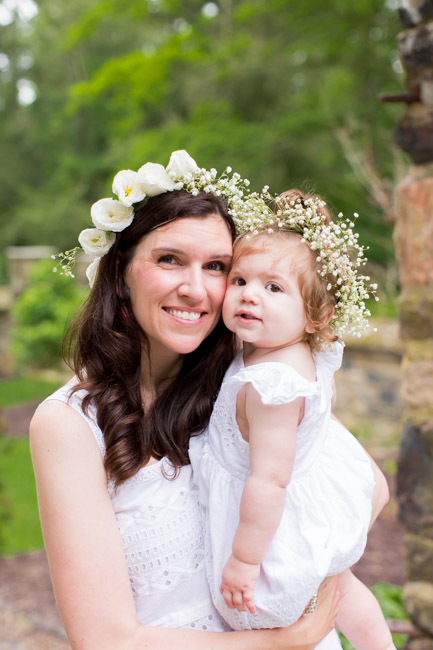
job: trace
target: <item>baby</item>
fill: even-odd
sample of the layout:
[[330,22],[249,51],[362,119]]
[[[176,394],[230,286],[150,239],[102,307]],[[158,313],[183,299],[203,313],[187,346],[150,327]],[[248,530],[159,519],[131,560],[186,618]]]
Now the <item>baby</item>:
[[[243,341],[243,349],[227,371],[204,441],[192,439],[190,453],[206,515],[206,551],[209,580],[216,607],[233,629],[287,626],[314,609],[317,589],[325,577],[340,574],[341,603],[336,624],[358,650],[391,650],[396,648],[375,597],[349,570],[363,553],[370,522],[374,480],[369,457],[354,437],[331,415],[334,373],[341,365],[343,346],[338,340],[345,329],[361,327],[369,314],[365,306],[368,278],[357,271],[364,258],[350,225],[333,223],[322,200],[290,191],[278,197],[276,211],[254,234],[243,234],[236,242],[223,310],[224,323]],[[354,262],[348,253],[351,247],[358,254]],[[325,647],[341,647],[335,636],[334,644]]]

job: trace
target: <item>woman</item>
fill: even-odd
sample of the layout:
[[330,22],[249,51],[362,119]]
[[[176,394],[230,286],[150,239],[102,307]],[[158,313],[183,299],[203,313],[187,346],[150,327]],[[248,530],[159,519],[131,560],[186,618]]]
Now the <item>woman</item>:
[[73,650],[172,649],[258,649],[275,648],[311,650],[332,627],[336,611],[336,584],[325,585],[316,614],[302,619],[287,630],[227,632],[211,603],[205,576],[200,514],[187,454],[189,437],[200,433],[207,424],[222,377],[235,352],[233,338],[222,326],[220,315],[235,230],[225,204],[241,206],[234,187],[223,189],[223,202],[206,176],[185,153],[174,154],[167,169],[148,163],[132,177],[129,171],[116,176],[113,187],[122,202],[98,203],[91,209],[96,228],[79,236],[85,249],[98,252],[89,274],[91,280],[98,265],[94,286],[73,333],[75,380],[42,403],[31,422],[30,437],[42,525],[56,599]]

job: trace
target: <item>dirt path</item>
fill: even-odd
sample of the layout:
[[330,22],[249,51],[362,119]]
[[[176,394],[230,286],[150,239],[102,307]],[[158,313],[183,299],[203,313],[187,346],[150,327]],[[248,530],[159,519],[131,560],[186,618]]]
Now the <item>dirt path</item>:
[[55,603],[50,580],[48,567],[44,550],[35,553],[8,558],[0,558],[0,650],[70,650]]

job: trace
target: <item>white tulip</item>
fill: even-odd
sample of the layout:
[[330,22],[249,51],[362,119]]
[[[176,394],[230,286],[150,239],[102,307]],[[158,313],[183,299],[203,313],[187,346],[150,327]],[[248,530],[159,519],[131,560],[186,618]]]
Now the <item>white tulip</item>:
[[161,164],[148,162],[139,169],[137,173],[139,181],[147,196],[152,197],[168,191],[172,191],[175,187],[175,184]]
[[96,278],[101,257],[96,257],[87,268],[86,271],[86,275],[89,282],[90,289],[91,288],[92,288],[94,284]]
[[126,206],[130,206],[135,203],[137,203],[144,199],[146,195],[146,191],[141,184],[137,172],[130,170],[122,170],[117,173],[113,180],[113,185],[112,187],[113,191],[118,197],[122,204]]
[[88,228],[81,232],[78,238],[79,242],[85,253],[93,255],[102,256],[108,252],[115,240],[116,234],[94,228]]
[[175,178],[183,178],[187,174],[193,174],[199,171],[199,167],[193,158],[184,150],[173,151],[171,155],[169,163],[167,167],[167,172]]
[[132,223],[134,216],[134,208],[125,205],[120,201],[109,198],[103,198],[94,203],[91,208],[91,215],[94,226],[101,230],[119,232],[123,230]]

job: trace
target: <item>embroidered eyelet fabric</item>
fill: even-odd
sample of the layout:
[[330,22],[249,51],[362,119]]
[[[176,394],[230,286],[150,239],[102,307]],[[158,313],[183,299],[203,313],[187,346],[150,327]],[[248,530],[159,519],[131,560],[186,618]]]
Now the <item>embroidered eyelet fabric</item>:
[[[330,417],[333,373],[341,366],[342,344],[333,344],[316,355],[316,382],[310,382],[284,363],[270,362],[244,367],[241,353],[227,371],[206,435],[190,440],[190,454],[195,480],[199,486],[200,500],[205,510],[205,541],[207,573],[215,606],[233,629],[249,629],[290,625],[298,619],[325,576],[338,574],[358,560],[364,550],[370,517],[374,480],[369,458],[352,434]],[[251,383],[265,404],[285,404],[301,396],[305,397],[305,413],[296,435],[296,455],[291,480],[286,489],[286,501],[282,519],[263,562],[254,594],[257,611],[255,615],[227,608],[219,591],[223,567],[231,552],[232,541],[238,524],[241,495],[249,472],[249,446],[240,433],[236,420],[236,400],[238,392],[245,383]]]
[[[173,467],[166,458],[143,468],[116,490],[110,481],[108,487],[123,544],[138,621],[143,625],[219,631],[229,629],[216,610],[211,599],[205,569],[203,523],[197,487],[192,484],[191,466],[182,467],[174,480],[168,480],[163,474],[163,469],[169,477],[173,472]],[[66,402],[85,419],[100,448],[101,454],[105,454],[104,437],[97,423],[96,412],[92,406],[86,416],[80,408],[84,392],[75,393],[69,398],[70,386],[66,385],[48,398]]]

